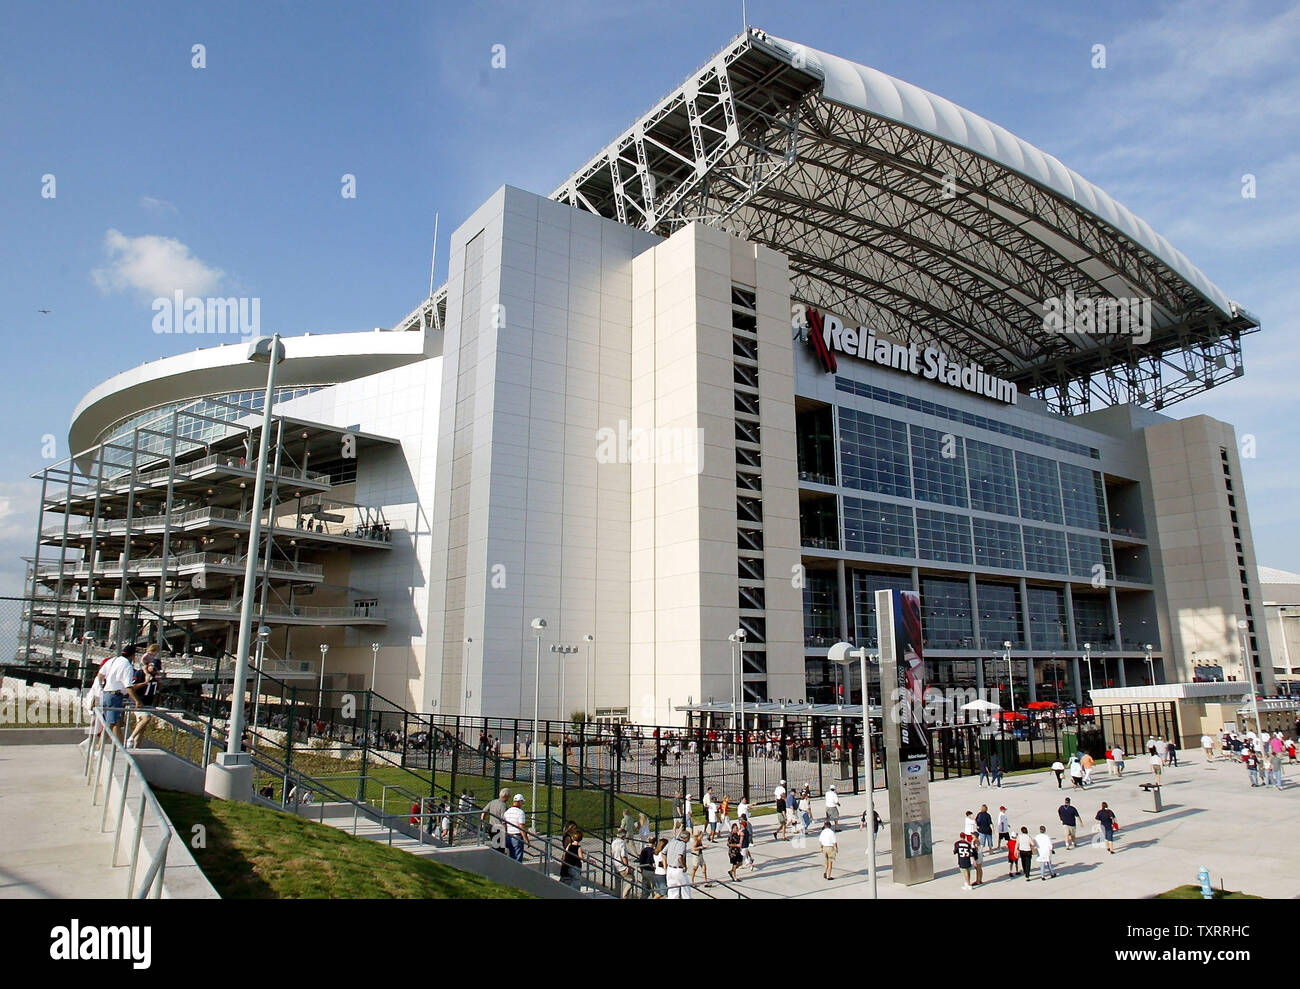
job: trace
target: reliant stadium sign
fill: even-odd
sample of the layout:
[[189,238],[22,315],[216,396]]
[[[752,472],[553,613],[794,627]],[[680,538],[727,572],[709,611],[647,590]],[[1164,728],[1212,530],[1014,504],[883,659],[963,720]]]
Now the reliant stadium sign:
[[977,363],[962,364],[953,360],[940,348],[932,346],[922,349],[915,343],[905,345],[878,338],[870,327],[849,328],[837,318],[810,307],[806,311],[806,325],[810,346],[826,373],[835,373],[838,365],[836,354],[843,354],[914,375],[1007,404],[1017,404],[1018,390],[1014,383],[988,373]]

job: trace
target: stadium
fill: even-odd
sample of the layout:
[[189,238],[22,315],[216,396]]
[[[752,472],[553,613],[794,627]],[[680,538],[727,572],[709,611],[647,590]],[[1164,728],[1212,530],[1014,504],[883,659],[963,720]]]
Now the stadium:
[[[1271,689],[1273,674],[1234,427],[1205,416],[1171,418],[1171,406],[1243,375],[1243,339],[1260,324],[1147,223],[1049,154],[943,97],[828,53],[748,28],[545,196],[504,185],[451,234],[448,279],[388,330],[285,338],[267,464],[256,464],[266,370],[238,343],[161,359],[109,377],[72,412],[69,460],[45,469],[28,610],[17,648],[23,661],[88,664],[129,634],[157,629],[186,658],[233,651],[252,512],[267,522],[258,558],[258,624],[268,626],[264,670],[323,690],[373,689],[418,712],[467,716],[571,715],[672,725],[710,704],[860,701],[860,682],[839,683],[825,650],[840,639],[875,646],[874,591],[919,590],[931,682],[1080,704],[1092,689],[1191,680],[1206,668]],[[597,455],[602,435],[650,437],[611,456]],[[259,467],[268,478],[265,504],[251,501]]]

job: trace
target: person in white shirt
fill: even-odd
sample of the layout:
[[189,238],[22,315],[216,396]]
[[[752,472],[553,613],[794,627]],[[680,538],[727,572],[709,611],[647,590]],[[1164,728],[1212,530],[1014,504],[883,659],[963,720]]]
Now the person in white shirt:
[[967,835],[974,836],[977,832],[977,826],[974,817],[973,812],[967,810],[962,833]]
[[1213,739],[1207,734],[1201,735],[1201,745],[1206,757],[1207,764],[1213,760]]
[[686,899],[691,898],[691,891],[686,871],[687,865],[686,858],[690,833],[688,829],[684,829],[669,840],[664,850],[666,873],[667,898]]
[[1000,807],[997,822],[997,848],[1001,848],[1004,840],[1010,841],[1010,828],[1008,816],[1005,807]]
[[611,843],[611,858],[618,879],[617,883],[620,899],[628,899],[632,898],[637,887],[633,880],[633,870],[629,858],[626,840],[628,831],[620,827]]
[[833,784],[828,789],[825,795],[825,807],[827,823],[837,831],[839,830],[839,808],[840,806],[839,797]]
[[1040,873],[1040,879],[1045,881],[1049,876],[1055,879],[1056,875],[1052,861],[1053,843],[1044,826],[1040,826],[1039,833],[1034,839],[1037,853],[1039,857]]
[[748,802],[747,796],[743,796],[737,806],[737,819],[744,817],[747,818],[750,812],[750,806]]
[[97,676],[103,687],[101,706],[105,722],[119,742],[124,741],[124,725],[126,699],[129,695],[137,706],[140,701],[134,686],[135,670],[133,659],[136,649],[133,644],[127,644],[122,649],[121,653],[103,666]]
[[838,842],[835,831],[828,818],[824,824],[819,836],[819,841],[824,861],[823,875],[826,880],[833,880],[833,865],[838,849]]
[[1121,746],[1117,744],[1111,748],[1112,760],[1114,764],[1115,774],[1117,778],[1122,778],[1124,767],[1124,761],[1125,753]]
[[526,815],[523,808],[524,798],[522,794],[515,794],[512,807],[507,810],[503,816],[505,824],[507,850],[512,858],[517,862],[523,863],[525,846],[530,844],[529,837],[526,827]]
[[705,792],[703,798],[707,824],[708,840],[712,842],[716,840],[718,824],[718,806],[713,797],[712,787],[708,787]]
[[693,803],[693,796],[688,792],[685,797],[684,804],[684,827],[688,832],[693,831],[693,819],[692,815]]

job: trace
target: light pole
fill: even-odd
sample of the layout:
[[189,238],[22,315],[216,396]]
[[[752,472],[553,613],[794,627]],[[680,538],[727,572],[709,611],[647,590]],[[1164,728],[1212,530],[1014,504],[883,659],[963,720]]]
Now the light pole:
[[[464,650],[463,673],[462,682],[465,683],[469,681],[470,662],[472,651],[473,640],[472,637],[466,637],[464,641]],[[461,704],[461,711],[462,715],[468,715],[469,711],[469,701],[472,696],[472,688],[467,686],[463,691],[463,696]]]
[[[838,666],[845,667],[845,680],[848,681],[847,666],[856,659],[860,664],[862,685],[863,752],[867,802],[866,812],[868,836],[869,879],[871,898],[877,899],[877,890],[874,791],[874,761],[870,737],[869,696],[867,674],[868,653],[865,647],[854,650],[849,643],[839,642],[828,649],[828,659]],[[874,662],[878,662],[877,658],[871,657]]]
[[241,740],[244,723],[244,698],[252,633],[253,610],[262,508],[266,482],[269,437],[271,431],[273,400],[277,364],[284,359],[285,351],[278,335],[260,338],[251,343],[246,356],[247,360],[268,365],[255,485],[249,523],[249,539],[244,581],[232,695],[232,705],[226,753],[229,759],[218,759],[221,766],[251,766],[247,758],[240,758]]
[[1091,664],[1091,643],[1089,642],[1084,644],[1085,658],[1088,667],[1089,687],[1089,704],[1092,705],[1092,693],[1094,688],[1093,675]]
[[1148,666],[1150,681],[1151,686],[1155,684],[1154,668],[1152,653],[1153,648],[1151,644],[1145,644],[1144,647],[1146,662]]
[[1007,664],[1008,670],[1008,687],[1010,695],[1011,705],[1011,711],[1015,713],[1014,680],[1010,652],[1012,644],[1010,641],[1004,641],[1003,645],[1004,649],[1004,658]]
[[[547,626],[547,621],[543,618],[538,617],[531,620],[531,627],[535,633],[537,641],[536,646],[535,673],[534,684],[535,688],[532,745],[538,746],[539,724],[540,670],[541,640],[543,633]],[[537,783],[537,764],[534,758],[531,768],[531,808],[534,819],[534,828],[537,809],[536,795]]]
[[271,633],[270,626],[263,625],[258,628],[257,674],[255,680],[255,685],[253,705],[254,709],[252,721],[254,728],[258,723],[258,713],[260,698],[260,688],[264,663],[265,648]]
[[593,720],[591,685],[591,680],[593,673],[592,658],[594,638],[593,633],[588,633],[582,638],[587,645],[587,655],[584,670],[584,698],[585,716],[588,723]]
[[[737,671],[733,675],[733,724],[739,733],[743,728],[743,645],[747,634],[743,628],[739,628],[728,636],[729,641],[733,644],[732,655],[733,669]],[[737,735],[738,743],[743,745],[743,740]],[[736,661],[739,653],[739,662]]]
[[381,645],[378,641],[371,642],[372,654],[372,675],[370,691],[375,693],[377,668],[377,658]]
[[578,652],[578,647],[564,644],[555,644],[550,646],[550,651],[557,655],[557,663],[558,667],[557,674],[559,690],[557,720],[564,722],[568,719],[564,711],[566,690],[565,685],[565,678],[566,656]]
[[324,681],[327,655],[330,646],[326,643],[320,644],[321,662],[320,682],[318,696],[318,706],[317,721],[323,721],[323,685]]
[[1255,679],[1253,665],[1250,658],[1247,647],[1246,633],[1248,629],[1248,622],[1244,620],[1238,620],[1237,625],[1241,645],[1242,661],[1247,673],[1251,694],[1251,701],[1255,724],[1255,731],[1257,736],[1262,735],[1262,727],[1258,707],[1257,689]]

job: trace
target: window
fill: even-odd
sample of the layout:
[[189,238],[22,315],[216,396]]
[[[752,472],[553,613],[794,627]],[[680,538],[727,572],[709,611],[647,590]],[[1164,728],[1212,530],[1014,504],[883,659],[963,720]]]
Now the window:
[[966,469],[961,437],[914,424],[910,426],[912,474],[916,499],[962,508],[968,507]]
[[910,507],[845,496],[844,504],[845,547],[848,551],[909,558],[916,558],[916,545],[912,511]]
[[901,422],[840,406],[838,411],[841,440],[841,468],[844,486],[908,499],[912,496],[910,478],[907,425]]
[[1113,581],[1115,573],[1110,541],[1102,537],[1087,536],[1070,533],[1067,537],[1070,561],[1070,574],[1079,577],[1092,578],[1096,573],[1095,567],[1100,564],[1107,579]]
[[852,604],[855,628],[851,629],[857,643],[873,647],[879,646],[875,607],[875,593],[881,589],[900,590],[912,590],[911,580],[909,574],[883,573],[855,570],[852,574],[851,586],[853,595]]
[[1030,622],[1030,637],[1035,650],[1064,648],[1068,641],[1068,633],[1063,589],[1030,587],[1028,591],[1028,606]]
[[968,564],[973,562],[970,520],[967,516],[918,508],[916,512],[918,557],[923,559]]
[[967,439],[965,443],[966,457],[970,479],[969,488],[972,509],[1015,517],[1020,516],[1016,490],[1014,457],[1011,450],[975,440]]
[[1067,525],[1080,528],[1105,531],[1107,526],[1105,514],[1104,485],[1101,474],[1096,471],[1062,462],[1059,466],[1065,521]]
[[1016,451],[1017,478],[1021,517],[1050,523],[1063,524],[1063,517],[1057,463],[1046,458]]
[[1025,569],[1025,561],[1021,541],[1021,528],[1018,524],[975,517],[971,519],[974,543],[975,563],[983,567],[1018,570]]
[[927,578],[921,581],[922,624],[924,643],[927,647],[943,649],[974,648],[973,628],[969,584],[966,580],[936,579]]
[[1025,560],[1025,569],[1032,572],[1063,574],[1069,572],[1067,561],[1065,533],[1059,531],[1026,525],[1023,529]]
[[1008,584],[978,582],[977,587],[977,597],[979,608],[981,635],[987,647],[1001,649],[1004,641],[1012,641],[1013,647],[1022,646],[1024,639],[1018,587]]

